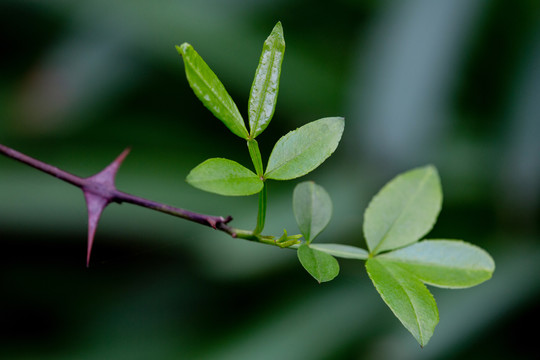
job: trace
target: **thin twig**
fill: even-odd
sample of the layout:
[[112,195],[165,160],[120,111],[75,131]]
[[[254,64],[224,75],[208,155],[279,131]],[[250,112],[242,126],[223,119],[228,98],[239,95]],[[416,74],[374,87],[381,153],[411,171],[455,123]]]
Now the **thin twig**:
[[35,168],[43,172],[47,173],[60,179],[76,186],[82,188],[84,180],[79,177],[62,170],[50,165],[28,156],[4,145],[0,144],[0,153],[1,153],[8,157]]

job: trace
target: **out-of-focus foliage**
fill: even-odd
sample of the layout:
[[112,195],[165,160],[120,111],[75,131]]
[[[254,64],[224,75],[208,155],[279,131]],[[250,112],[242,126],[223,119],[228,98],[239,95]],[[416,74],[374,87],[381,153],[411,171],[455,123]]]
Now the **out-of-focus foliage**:
[[[93,252],[94,266],[84,268],[86,225],[84,203],[78,190],[5,158],[0,159],[0,243],[2,247],[0,318],[3,324],[0,357],[12,359],[194,358],[215,359],[422,359],[531,356],[533,333],[516,332],[522,322],[539,320],[540,276],[540,141],[540,100],[540,5],[534,1],[336,1],[323,4],[297,0],[221,1],[0,1],[0,28],[4,47],[0,61],[0,142],[79,175],[90,175],[103,168],[128,144],[134,148],[117,175],[117,186],[124,191],[201,212],[234,216],[234,226],[252,227],[256,217],[256,198],[224,198],[193,189],[183,181],[190,169],[208,157],[225,156],[248,166],[250,162],[244,143],[231,141],[231,134],[201,105],[190,89],[174,45],[190,41],[218,75],[236,104],[246,104],[262,42],[278,19],[284,26],[287,45],[273,125],[258,137],[264,158],[281,135],[319,117],[339,115],[347,118],[347,129],[333,158],[308,176],[326,188],[334,203],[333,219],[318,239],[323,242],[351,243],[361,241],[361,214],[373,194],[395,174],[416,166],[432,162],[439,170],[446,202],[430,237],[460,238],[486,248],[498,265],[492,280],[470,290],[434,291],[441,318],[435,334],[423,351],[388,311],[366,277],[358,279],[359,261],[342,262],[340,278],[319,286],[300,267],[293,252],[232,239],[210,229],[128,205],[109,207],[102,217]],[[295,227],[291,198],[295,181],[271,183],[266,230],[277,233]],[[247,105],[239,112],[247,119]]]

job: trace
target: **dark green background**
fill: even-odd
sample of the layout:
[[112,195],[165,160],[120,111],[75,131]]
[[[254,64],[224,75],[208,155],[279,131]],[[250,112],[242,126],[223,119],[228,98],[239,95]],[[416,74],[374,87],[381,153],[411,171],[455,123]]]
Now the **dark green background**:
[[[378,296],[359,261],[341,261],[342,271],[337,280],[319,286],[299,265],[294,252],[233,239],[211,229],[130,205],[112,205],[105,211],[97,232],[90,269],[85,269],[86,212],[81,191],[4,157],[0,157],[0,358],[11,359],[391,359],[534,358],[540,289],[540,65],[540,7],[538,1],[335,1],[324,4],[305,0],[161,1],[0,1],[0,142],[83,177],[98,172],[128,145],[133,149],[117,176],[117,185],[123,191],[200,212],[234,216],[234,226],[252,228],[256,220],[256,197],[226,198],[192,189],[183,181],[190,169],[208,157],[224,156],[251,165],[245,143],[233,135],[201,105],[189,88],[175,44],[190,42],[219,76],[243,114],[262,44],[276,22],[282,20],[287,46],[276,114],[269,128],[258,139],[265,159],[279,136],[314,119],[344,115],[347,129],[335,155],[307,177],[324,186],[334,200],[334,219],[317,240],[366,246],[361,234],[363,211],[372,195],[393,176],[412,167],[433,163],[440,171],[444,194],[443,210],[429,238],[459,238],[481,246],[492,254],[498,267],[491,281],[468,290],[432,289],[440,309],[440,322],[429,344],[422,350]],[[297,181],[269,183],[268,233],[296,232],[290,196]]]

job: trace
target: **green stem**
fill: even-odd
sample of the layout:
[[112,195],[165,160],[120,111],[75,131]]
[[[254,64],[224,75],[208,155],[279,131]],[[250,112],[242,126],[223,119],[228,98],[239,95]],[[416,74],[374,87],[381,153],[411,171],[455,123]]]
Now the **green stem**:
[[247,142],[249,153],[250,155],[256,171],[256,174],[262,179],[260,180],[264,180],[264,172],[260,150],[257,141],[254,139],[249,139]]
[[301,236],[300,234],[294,235],[286,236],[286,233],[280,238],[272,236],[257,234],[253,231],[246,230],[233,228],[226,225],[224,225],[228,233],[235,238],[237,238],[260,243],[279,247],[284,248],[297,249],[299,245]]
[[[264,181],[264,170],[260,150],[257,141],[254,139],[248,139],[247,143],[250,156],[254,165],[257,174],[262,181]],[[267,202],[267,187],[264,183],[263,188],[259,194],[258,209],[257,224],[255,229],[253,232],[257,235],[263,231],[265,223]]]
[[255,231],[244,230],[242,229],[231,228],[232,233],[234,233],[234,237],[246,240],[262,243],[270,245],[277,245],[274,237],[272,236],[268,236],[255,233]]
[[266,213],[267,201],[267,187],[266,183],[264,183],[263,188],[259,194],[258,211],[257,219],[257,223],[256,227],[254,231],[255,234],[259,234],[263,231],[265,224]]

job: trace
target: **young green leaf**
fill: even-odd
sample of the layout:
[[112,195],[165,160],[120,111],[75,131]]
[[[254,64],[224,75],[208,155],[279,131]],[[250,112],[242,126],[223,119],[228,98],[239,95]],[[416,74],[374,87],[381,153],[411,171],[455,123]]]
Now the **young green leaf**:
[[265,175],[267,179],[284,180],[293,179],[304,175],[312,171],[321,164],[334,152],[338,145],[344,129],[344,119],[339,117],[332,117],[317,120],[307,124],[295,130],[290,132],[278,140],[271,153]]
[[188,175],[186,180],[191,185],[202,190],[222,195],[233,196],[251,195],[260,192],[263,187],[263,182],[255,173],[234,161],[221,158],[213,158],[205,161],[193,169]]
[[332,203],[330,197],[323,187],[313,182],[309,181],[298,184],[295,188],[293,194],[293,210],[299,228],[307,243],[309,244],[327,225],[330,220],[332,213]]
[[414,169],[397,176],[382,188],[374,197],[365,211],[363,229],[370,253],[375,254],[388,250],[399,248],[417,241],[433,227],[440,210],[442,202],[442,192],[439,177],[436,169],[432,165]]
[[289,235],[288,234],[285,228],[282,236],[278,237],[273,236],[274,243],[283,248],[286,247],[295,248],[297,249],[300,245],[300,240],[303,236],[301,234]]
[[392,262],[414,275],[423,282],[435,286],[449,288],[461,288],[475,286],[491,278],[495,265],[493,260],[487,252],[477,246],[458,240],[426,240],[376,257],[385,261]]
[[419,342],[422,347],[427,344],[434,331],[439,319],[437,305],[432,295],[422,282],[414,276],[395,264],[391,262],[384,261],[377,258],[369,258],[366,263],[366,269],[375,287],[385,302],[405,327],[415,338]]
[[339,265],[336,259],[332,256],[326,253],[310,248],[308,244],[303,244],[298,248],[297,253],[298,257],[303,267],[320,283],[330,281],[338,275],[339,271]]
[[186,76],[192,89],[201,102],[236,135],[244,139],[248,139],[248,133],[243,120],[236,105],[216,75],[193,48],[190,44],[186,43],[175,47],[184,60]]
[[370,254],[364,249],[348,245],[339,244],[331,243],[319,243],[315,244],[309,244],[312,249],[321,251],[336,257],[350,259],[367,260]]
[[265,42],[263,48],[250,93],[248,108],[250,129],[250,135],[253,139],[265,130],[274,114],[278,93],[281,68],[285,50],[285,44],[281,22],[278,22]]

